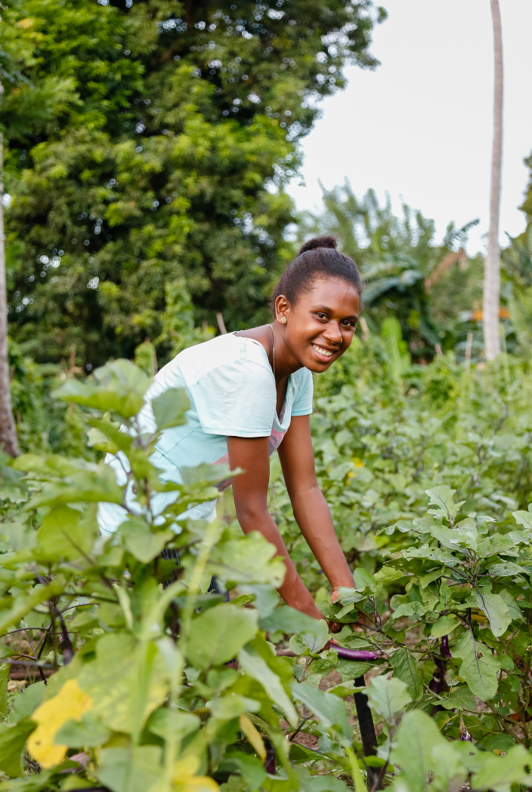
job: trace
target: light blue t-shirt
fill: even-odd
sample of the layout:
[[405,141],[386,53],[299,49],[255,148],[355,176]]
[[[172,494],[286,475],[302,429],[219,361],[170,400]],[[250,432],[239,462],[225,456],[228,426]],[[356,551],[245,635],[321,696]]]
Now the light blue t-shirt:
[[[303,367],[289,377],[284,405],[279,417],[276,411],[276,390],[275,381],[266,350],[259,341],[230,333],[222,335],[202,344],[185,349],[159,371],[146,395],[145,404],[139,416],[141,432],[154,432],[156,427],[150,401],[168,388],[185,388],[190,402],[184,425],[164,430],[151,459],[152,463],[162,471],[161,478],[166,481],[181,482],[180,467],[194,467],[202,463],[228,463],[227,436],[256,438],[269,437],[270,455],[277,449],[290,425],[291,417],[312,414],[313,385],[311,372]],[[99,504],[99,521],[101,529],[106,532],[114,531],[127,515],[122,507],[112,504]],[[120,460],[108,454],[106,461],[114,468],[119,484],[125,483],[125,473]],[[211,504],[203,504],[194,510],[194,517],[208,517],[213,508]],[[175,497],[170,494],[155,495],[161,510]],[[227,480],[220,488],[232,483]]]

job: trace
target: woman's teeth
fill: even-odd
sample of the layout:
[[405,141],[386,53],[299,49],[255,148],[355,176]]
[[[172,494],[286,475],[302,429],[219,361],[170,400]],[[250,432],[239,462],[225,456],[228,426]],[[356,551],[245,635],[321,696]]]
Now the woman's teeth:
[[333,355],[333,351],[325,350],[325,349],[314,344],[311,344],[312,348],[316,351],[316,353],[324,357],[330,357]]

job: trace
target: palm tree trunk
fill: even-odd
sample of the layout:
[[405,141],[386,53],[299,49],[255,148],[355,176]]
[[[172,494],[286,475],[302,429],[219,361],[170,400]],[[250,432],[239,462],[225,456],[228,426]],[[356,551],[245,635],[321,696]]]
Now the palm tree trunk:
[[494,49],[494,95],[493,140],[491,178],[490,219],[487,256],[485,261],[483,303],[483,319],[484,349],[486,360],[492,360],[500,354],[499,320],[500,284],[499,214],[500,210],[503,121],[503,57],[500,9],[498,0],[490,0],[493,27]]
[[[3,206],[3,138],[0,132],[0,448],[13,457],[19,455],[18,441],[13,417],[10,387],[10,374],[8,358],[7,297],[5,255]],[[0,82],[0,102],[3,94],[3,87]]]

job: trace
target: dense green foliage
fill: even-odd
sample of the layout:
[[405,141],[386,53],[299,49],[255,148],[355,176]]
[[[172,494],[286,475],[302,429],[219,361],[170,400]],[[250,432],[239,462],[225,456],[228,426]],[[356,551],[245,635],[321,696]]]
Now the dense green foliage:
[[205,2],[183,3],[160,0],[109,3],[90,0],[18,0],[3,10],[1,64],[6,92],[1,119],[7,141],[5,185],[13,200],[7,212],[7,246],[12,249],[10,319],[12,335],[40,361],[56,362],[76,344],[78,365],[96,366],[111,357],[133,357],[134,348],[148,337],[157,345],[162,360],[198,338],[193,326],[215,325],[215,312],[221,311],[230,330],[266,315],[264,296],[278,270],[291,254],[282,232],[293,218],[291,202],[282,189],[297,164],[297,141],[310,128],[317,111],[311,98],[330,94],[343,85],[342,66],[348,62],[371,68],[376,63],[368,53],[373,25],[385,15],[368,0],[352,5],[345,0],[302,2]]
[[[514,359],[489,370],[465,372],[448,355],[423,368],[395,368],[387,337],[356,344],[329,373],[316,380],[317,396],[313,427],[319,481],[331,507],[344,552],[355,570],[357,590],[343,589],[340,603],[331,607],[322,574],[295,526],[277,462],[273,460],[269,504],[305,580],[325,616],[347,625],[334,637],[343,646],[374,651],[380,659],[365,663],[343,661],[327,647],[327,623],[315,622],[281,605],[274,591],[283,569],[259,534],[244,537],[232,517],[227,494],[220,508],[221,521],[210,524],[179,520],[190,505],[218,495],[209,485],[220,478],[220,470],[207,467],[186,472],[184,485],[162,484],[148,459],[158,434],[135,439],[135,417],[150,379],[124,360],[110,364],[86,382],[68,376],[56,396],[70,403],[76,426],[73,448],[85,437],[90,445],[82,457],[28,454],[1,469],[1,652],[5,667],[41,668],[48,682],[35,680],[24,692],[6,698],[7,670],[0,678],[0,768],[13,779],[2,786],[12,791],[74,789],[100,785],[115,792],[178,790],[236,791],[309,789],[313,792],[363,790],[363,758],[353,714],[354,678],[369,672],[368,694],[380,735],[372,772],[395,789],[451,791],[469,779],[472,790],[509,790],[512,783],[530,785],[528,763],[530,703],[531,513],[528,509],[532,472],[530,401],[532,385],[528,368]],[[96,522],[97,501],[125,502],[111,469],[94,459],[120,448],[129,460],[135,495],[127,521],[115,536],[99,537]],[[159,430],[182,421],[186,402],[177,391],[154,405]],[[175,499],[157,520],[153,497],[165,491]],[[277,754],[276,774],[266,774],[262,764],[270,744]],[[233,601],[205,592],[213,573]],[[180,566],[159,556],[164,547],[178,551]],[[350,627],[361,610],[367,625],[360,633]],[[292,649],[293,658],[275,656],[274,645]],[[238,670],[224,664],[238,656]]]
[[401,326],[401,331],[416,362],[431,361],[437,346],[463,354],[467,333],[475,332],[474,351],[477,356],[482,348],[480,326],[471,321],[471,312],[481,307],[483,262],[480,256],[469,259],[464,250],[468,230],[479,221],[474,221],[459,229],[451,221],[440,244],[436,242],[435,222],[403,203],[401,216],[395,215],[389,197],[382,207],[372,189],[361,199],[357,199],[347,179],[343,186],[323,191],[323,212],[316,214],[305,212],[298,229],[299,237],[304,238],[324,233],[337,235],[342,250],[352,256],[360,267],[366,284],[364,292],[365,318],[372,331],[380,328],[386,317],[396,316]]

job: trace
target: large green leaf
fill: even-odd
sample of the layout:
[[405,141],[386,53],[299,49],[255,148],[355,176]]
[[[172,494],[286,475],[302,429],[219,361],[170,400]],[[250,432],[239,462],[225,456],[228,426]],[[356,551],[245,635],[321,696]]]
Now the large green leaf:
[[102,464],[97,471],[81,471],[67,477],[63,481],[45,484],[42,493],[33,498],[30,504],[33,508],[45,505],[53,505],[77,503],[105,502],[123,504],[123,491],[116,483],[115,472],[110,466]]
[[55,745],[66,745],[70,747],[94,747],[105,744],[111,735],[110,730],[90,711],[83,714],[81,721],[71,720],[67,721],[56,733],[54,740]]
[[232,539],[214,547],[209,560],[209,570],[226,583],[242,583],[246,584],[261,583],[267,583],[277,588],[282,584],[286,569],[283,562],[280,558],[275,557],[276,549],[257,531],[253,531],[244,538]]
[[473,776],[471,785],[473,790],[491,790],[495,792],[510,792],[512,784],[522,784],[527,787],[532,786],[532,777],[529,773],[530,763],[530,755],[522,745],[518,745],[509,750],[505,757],[497,757],[492,754],[485,754],[482,769]]
[[154,734],[164,739],[169,737],[174,738],[181,738],[197,730],[200,726],[200,718],[192,713],[175,710],[165,709],[157,709],[150,717],[146,727]]
[[440,792],[445,792],[462,789],[467,778],[468,771],[464,764],[462,756],[455,748],[456,743],[452,744],[447,742],[436,744],[432,749],[430,762],[432,769],[432,776],[434,787]]
[[242,714],[247,712],[256,713],[260,711],[261,706],[260,702],[234,693],[229,694],[208,702],[207,706],[216,719],[225,721],[237,718]]
[[430,503],[436,507],[428,510],[428,513],[450,520],[456,516],[463,502],[454,504],[454,495],[456,491],[445,485],[441,485],[425,491],[429,497]]
[[483,611],[489,619],[491,630],[496,637],[500,637],[505,632],[512,620],[511,616],[508,611],[508,607],[500,595],[490,593],[482,590],[476,593],[476,597],[479,609]]
[[315,626],[312,627],[312,631],[303,631],[291,637],[289,643],[290,648],[297,654],[303,654],[308,649],[311,654],[318,654],[326,645],[330,637],[327,623],[323,620],[319,621],[315,620]]
[[77,558],[87,553],[92,546],[92,538],[86,526],[81,524],[81,512],[64,505],[58,505],[53,507],[44,518],[37,536],[42,556],[48,560],[72,559]]
[[148,668],[145,659],[146,647],[136,641],[134,637],[125,633],[110,633],[98,639],[96,659],[84,665],[79,676],[79,685],[93,700],[92,710],[108,726],[116,731],[130,733],[138,723],[144,723],[152,711],[156,709],[163,701],[168,689],[166,665],[159,653],[154,653]]
[[55,397],[73,403],[78,404],[104,412],[113,411],[125,419],[131,418],[139,412],[144,402],[144,395],[150,384],[150,380],[143,371],[127,360],[117,360],[106,364],[94,372],[95,382],[87,382],[71,379],[53,393]]
[[527,512],[523,511],[519,511],[513,512],[513,516],[518,524],[523,525],[527,529],[532,530],[532,504],[530,504]]
[[408,694],[411,696],[412,700],[418,699],[423,693],[423,677],[419,666],[412,653],[406,648],[400,648],[391,656],[390,660],[395,676],[407,685]]
[[414,710],[405,715],[394,738],[395,746],[391,755],[391,761],[401,769],[400,777],[409,792],[416,792],[428,789],[428,777],[435,764],[432,754],[434,748],[446,744],[445,739],[440,733],[433,719],[420,710]]
[[322,629],[319,621],[297,610],[286,605],[282,605],[274,610],[265,618],[260,619],[259,624],[260,628],[268,632],[280,631],[290,634],[295,634],[301,632],[309,632],[320,636]]
[[175,536],[174,532],[170,530],[157,532],[151,529],[149,525],[139,517],[131,517],[120,525],[119,529],[122,533],[127,550],[138,560],[143,563],[148,564],[161,553],[167,543]]
[[431,631],[431,636],[435,638],[440,638],[450,634],[460,623],[457,618],[451,615],[441,616],[432,626]]
[[8,776],[14,778],[23,776],[23,770],[21,761],[21,757],[27,738],[36,727],[36,723],[26,717],[14,724],[4,723],[0,724],[0,770]]
[[102,751],[100,764],[97,771],[97,776],[101,783],[108,787],[113,792],[148,792],[161,778],[163,770],[162,765],[162,750],[160,746],[139,746],[129,750],[125,748],[108,748]]
[[244,673],[257,681],[262,686],[273,703],[277,705],[285,714],[289,723],[294,727],[297,723],[297,714],[288,696],[285,691],[281,680],[278,675],[271,670],[266,662],[260,655],[255,652],[251,653],[242,648],[238,655],[239,663]]
[[496,694],[498,686],[497,675],[500,668],[500,663],[491,653],[488,647],[484,644],[476,641],[472,632],[468,629],[460,637],[452,652],[452,656],[463,660],[458,673],[465,681],[473,694],[483,701],[488,701]]
[[192,621],[186,649],[187,657],[191,664],[199,668],[204,669],[227,662],[235,658],[239,650],[254,637],[257,631],[258,614],[255,610],[239,608],[230,604],[222,604],[206,611]]
[[157,427],[160,431],[164,429],[184,424],[186,421],[185,413],[190,408],[190,403],[185,388],[168,388],[152,400],[151,404]]
[[367,690],[370,706],[388,722],[392,723],[396,715],[403,710],[407,704],[411,702],[411,697],[408,692],[406,683],[397,678],[388,679],[384,676],[377,676],[372,679]]
[[318,689],[306,683],[300,683],[293,681],[291,686],[293,698],[303,704],[317,716],[322,724],[327,727],[338,727],[345,739],[352,740],[352,728],[349,724],[347,711],[344,703],[339,697]]

